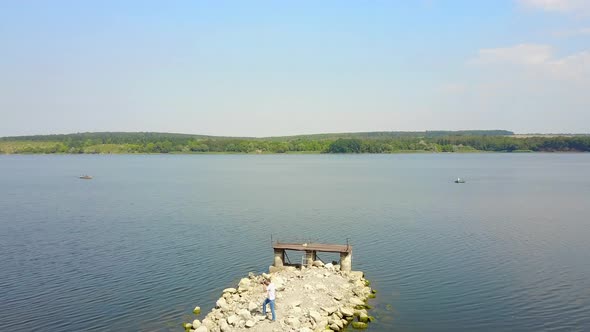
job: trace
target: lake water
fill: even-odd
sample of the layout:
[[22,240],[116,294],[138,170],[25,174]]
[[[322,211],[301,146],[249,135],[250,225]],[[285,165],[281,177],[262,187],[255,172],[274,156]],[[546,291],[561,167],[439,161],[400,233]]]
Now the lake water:
[[[590,154],[399,154],[391,155],[54,155],[0,156],[0,331],[181,331],[180,322],[191,320],[194,305],[209,310],[224,288],[232,286],[249,271],[264,272],[272,261],[271,233],[275,239],[345,243],[348,237],[354,248],[353,269],[363,270],[377,292],[373,312],[378,318],[371,331],[533,331],[548,330],[581,331],[590,329]],[[78,180],[80,174],[94,174],[94,180]],[[459,176],[468,180],[464,185],[452,183]],[[296,262],[301,258],[294,253],[289,258]],[[332,256],[319,254],[323,260],[332,260]]]

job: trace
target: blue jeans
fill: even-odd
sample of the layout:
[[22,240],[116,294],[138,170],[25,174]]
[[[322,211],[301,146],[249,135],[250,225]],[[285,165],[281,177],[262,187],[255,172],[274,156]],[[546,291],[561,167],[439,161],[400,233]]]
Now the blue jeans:
[[266,315],[266,305],[269,304],[270,304],[271,311],[272,315],[272,319],[274,322],[276,318],[275,315],[275,300],[271,300],[268,298],[267,297],[263,303],[263,315]]

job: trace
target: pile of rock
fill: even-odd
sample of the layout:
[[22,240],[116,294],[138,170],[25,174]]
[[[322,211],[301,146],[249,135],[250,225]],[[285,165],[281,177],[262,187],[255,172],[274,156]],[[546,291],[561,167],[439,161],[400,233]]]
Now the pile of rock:
[[[338,265],[326,264],[316,261],[313,267],[297,269],[293,267],[285,267],[279,270],[273,269],[271,274],[255,275],[251,273],[248,278],[242,278],[236,288],[228,288],[223,291],[223,296],[216,302],[216,306],[203,320],[185,324],[186,330],[192,332],[265,331],[293,331],[306,332],[332,330],[340,331],[350,324],[354,328],[366,328],[371,319],[366,310],[370,308],[365,302],[375,295],[361,271],[341,272]],[[265,289],[262,283],[266,279],[271,279],[276,288],[276,321],[270,321],[270,309],[267,307],[267,315],[262,315],[262,303],[266,296]]]

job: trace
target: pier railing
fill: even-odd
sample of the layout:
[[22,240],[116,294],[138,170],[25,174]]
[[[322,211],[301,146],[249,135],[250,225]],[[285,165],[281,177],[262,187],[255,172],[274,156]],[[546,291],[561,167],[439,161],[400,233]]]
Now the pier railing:
[[305,255],[306,259],[305,265],[310,267],[317,258],[317,252],[321,252],[340,253],[340,269],[343,271],[351,271],[352,259],[352,247],[347,239],[347,245],[335,244],[330,244],[313,242],[307,243],[308,242],[301,243],[281,242],[277,240],[273,242],[271,237],[271,241],[274,252],[274,261],[273,265],[278,268],[285,265],[286,250],[298,251],[302,251],[306,253]]

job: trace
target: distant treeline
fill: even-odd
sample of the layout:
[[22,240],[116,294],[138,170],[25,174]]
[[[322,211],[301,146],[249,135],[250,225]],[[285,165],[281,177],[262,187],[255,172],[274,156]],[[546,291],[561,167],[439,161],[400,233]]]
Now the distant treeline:
[[516,137],[509,131],[496,130],[494,131],[438,131],[416,132],[380,132],[308,135],[285,137],[251,138],[220,137],[197,135],[161,133],[85,133],[62,135],[25,136],[0,138],[0,153],[222,153],[370,153],[421,152],[458,152],[481,151],[510,152],[528,151],[543,152],[566,151],[590,151],[590,136],[585,135],[569,136],[560,136]]

